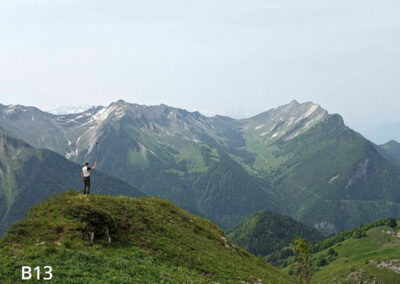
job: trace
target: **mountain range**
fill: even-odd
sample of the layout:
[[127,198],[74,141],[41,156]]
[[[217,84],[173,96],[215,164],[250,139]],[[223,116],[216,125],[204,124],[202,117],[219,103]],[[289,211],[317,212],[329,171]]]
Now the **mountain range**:
[[98,106],[77,114],[59,115],[50,114],[33,107],[0,105],[0,126],[36,148],[43,148],[56,152],[72,162],[80,164],[84,162],[97,160],[101,171],[122,180],[146,194],[164,197],[175,203],[199,212],[224,228],[230,228],[259,210],[269,210],[288,215],[327,234],[346,229],[383,217],[396,217],[400,215],[400,169],[395,147],[376,145],[345,125],[341,116],[337,114],[330,114],[317,104],[293,102],[246,119],[234,119],[222,116],[207,117],[202,114],[164,105],[146,106],[118,101],[106,107]]

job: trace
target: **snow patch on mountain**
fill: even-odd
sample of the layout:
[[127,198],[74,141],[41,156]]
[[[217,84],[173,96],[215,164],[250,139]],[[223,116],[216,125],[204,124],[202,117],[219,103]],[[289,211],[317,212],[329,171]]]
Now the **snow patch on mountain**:
[[254,132],[256,133],[250,135],[255,135],[259,137],[263,137],[268,140],[275,140],[280,138],[286,141],[293,139],[311,128],[329,115],[326,110],[320,107],[320,105],[311,103],[303,103],[301,104],[296,101],[292,101],[291,103],[268,111],[251,118],[244,120],[242,131],[249,133]]
[[311,106],[305,115],[305,118],[309,117],[312,113],[316,111],[320,106],[316,104],[315,104]]
[[287,126],[290,126],[294,123],[295,117],[290,117],[289,119],[289,123],[288,121]]
[[94,118],[91,121],[101,122],[106,120],[108,117],[117,107],[113,106],[110,107],[101,109],[100,109],[96,114],[92,116]]
[[125,112],[126,107],[122,107],[122,108],[117,109],[114,114],[114,121],[122,119],[126,114],[126,110]]
[[25,107],[21,105],[8,105],[4,111],[3,112],[3,118],[5,118],[16,113],[20,111],[21,112],[27,112],[26,107]]
[[60,115],[75,114],[84,112],[94,106],[92,105],[86,105],[80,104],[82,105],[74,106],[60,106],[56,108],[49,110],[48,112],[55,115]]
[[331,184],[332,183],[340,177],[340,175],[339,175],[332,177],[329,181],[328,183]]

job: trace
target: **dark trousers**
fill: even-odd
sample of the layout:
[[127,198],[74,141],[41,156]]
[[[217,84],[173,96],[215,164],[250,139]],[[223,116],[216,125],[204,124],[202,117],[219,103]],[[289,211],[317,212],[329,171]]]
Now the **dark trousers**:
[[83,194],[89,194],[90,192],[90,177],[84,177],[83,182],[84,180],[84,187]]

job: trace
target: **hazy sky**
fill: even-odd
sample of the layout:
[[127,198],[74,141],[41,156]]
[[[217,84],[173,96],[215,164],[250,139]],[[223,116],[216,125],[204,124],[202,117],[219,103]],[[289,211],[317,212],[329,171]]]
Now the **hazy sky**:
[[248,1],[224,0],[149,1],[119,0],[108,1],[82,0],[0,0],[0,103],[34,105],[44,109],[50,109],[60,105],[76,105],[83,104],[106,105],[118,99],[143,104],[166,104],[193,110],[199,110],[206,114],[216,113],[240,116],[257,113],[293,100],[317,102],[330,111],[342,114],[349,125],[361,131],[392,121],[400,121],[400,0],[336,0]]

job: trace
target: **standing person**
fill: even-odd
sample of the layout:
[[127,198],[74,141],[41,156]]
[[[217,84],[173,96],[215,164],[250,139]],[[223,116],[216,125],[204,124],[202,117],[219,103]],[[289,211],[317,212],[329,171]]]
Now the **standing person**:
[[89,171],[94,170],[96,169],[97,161],[96,161],[93,167],[90,167],[88,162],[85,163],[83,168],[82,169],[81,176],[84,183],[84,187],[83,194],[88,194],[89,196],[90,190],[90,175]]

